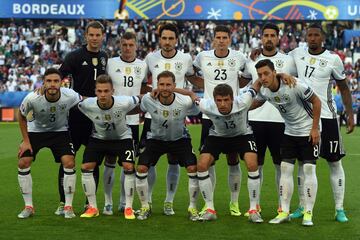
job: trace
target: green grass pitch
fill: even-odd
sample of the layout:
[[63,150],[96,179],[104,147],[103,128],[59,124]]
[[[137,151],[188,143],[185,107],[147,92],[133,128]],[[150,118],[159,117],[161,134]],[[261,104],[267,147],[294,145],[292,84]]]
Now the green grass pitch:
[[[174,207],[176,215],[170,217],[162,215],[162,206],[165,195],[165,182],[166,162],[164,156],[159,162],[157,169],[157,179],[153,199],[153,215],[146,221],[126,221],[121,214],[117,213],[113,216],[102,216],[92,219],[66,219],[53,215],[59,200],[57,190],[57,176],[58,166],[54,162],[49,150],[42,150],[32,167],[34,204],[36,212],[35,216],[26,220],[17,219],[17,214],[23,209],[23,202],[19,189],[17,179],[17,152],[21,137],[17,124],[9,123],[0,123],[0,159],[1,163],[0,206],[0,239],[140,239],[325,239],[360,239],[360,196],[359,192],[360,174],[360,152],[359,148],[360,136],[359,131],[347,136],[342,129],[347,155],[343,161],[346,174],[346,187],[345,206],[350,222],[343,224],[334,221],[334,206],[331,188],[329,182],[329,170],[326,162],[322,159],[318,161],[317,172],[319,187],[317,198],[314,210],[314,227],[308,228],[301,226],[301,220],[294,220],[290,223],[273,226],[266,222],[276,215],[277,201],[274,180],[274,171],[272,162],[267,155],[264,171],[264,182],[261,194],[262,215],[266,223],[262,224],[252,224],[244,217],[231,217],[228,211],[228,204],[230,195],[227,184],[227,166],[223,157],[216,164],[217,181],[215,193],[215,204],[218,214],[218,220],[214,222],[190,222],[187,218],[187,176],[182,168],[179,187],[175,198]],[[80,168],[82,152],[77,155],[77,187],[74,202],[74,209],[79,217],[83,207],[85,196],[81,187]],[[247,174],[242,161],[242,185],[239,202],[242,213],[248,209]],[[119,194],[119,168],[116,168],[116,181],[113,192],[114,208],[117,209]],[[198,148],[200,132],[200,126],[189,126],[193,139],[194,150]],[[104,200],[101,180],[97,196],[99,209],[102,209]],[[295,186],[291,209],[296,209],[297,199],[297,190]],[[202,207],[202,199],[200,195],[198,208]],[[139,203],[136,197],[134,208],[138,207]]]

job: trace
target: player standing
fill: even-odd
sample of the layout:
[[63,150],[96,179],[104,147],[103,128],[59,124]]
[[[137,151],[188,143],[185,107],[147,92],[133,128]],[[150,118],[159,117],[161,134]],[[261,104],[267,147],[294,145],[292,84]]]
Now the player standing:
[[[108,60],[106,71],[113,81],[114,89],[114,96],[134,96],[151,90],[152,89],[147,87],[147,66],[145,61],[136,58],[137,43],[135,34],[126,31],[119,42],[121,55]],[[104,182],[105,204],[103,214],[108,215],[113,215],[112,206],[113,205],[112,198],[112,189],[114,182],[114,177],[115,159],[110,162],[108,157],[104,169],[104,177],[103,175]],[[126,115],[126,121],[131,129],[134,142],[136,157],[138,154],[139,132],[139,114]],[[119,211],[124,213],[125,205],[124,176],[124,171],[121,172],[120,189],[120,198]]]
[[[316,24],[312,24],[307,28],[306,39],[308,46],[307,48],[295,48],[290,54],[294,59],[296,65],[299,78],[305,81],[306,84],[312,88],[321,101],[321,123],[322,127],[320,156],[327,160],[330,170],[330,182],[332,187],[335,204],[335,219],[339,222],[347,222],[348,218],[346,217],[343,205],[345,189],[345,175],[341,160],[345,155],[344,149],[336,114],[336,106],[331,93],[332,85],[332,81],[335,80],[341,94],[346,111],[348,120],[347,133],[353,132],[354,128],[354,119],[352,107],[352,100],[348,85],[345,80],[344,67],[340,57],[335,53],[323,48],[323,43],[325,39],[325,35],[321,27]],[[298,218],[303,216],[304,212],[304,206],[300,198],[300,206],[294,213],[290,215],[293,218]],[[303,183],[299,182],[299,188],[304,189]]]
[[276,75],[274,64],[270,59],[264,59],[259,61],[255,66],[259,77],[258,83],[262,85],[257,97],[252,106],[257,107],[262,105],[267,101],[276,107],[285,121],[285,130],[284,135],[281,141],[281,174],[279,186],[279,191],[282,209],[278,211],[278,215],[269,223],[278,224],[284,222],[289,221],[290,203],[294,188],[293,177],[294,166],[296,159],[302,162],[304,170],[304,187],[306,191],[305,200],[305,212],[302,224],[306,226],[313,226],[312,214],[317,192],[316,161],[319,155],[320,126],[319,125],[321,106],[320,101],[311,88],[301,83],[299,83],[292,87],[290,87],[282,82]]
[[[239,82],[239,71],[244,69],[246,60],[244,55],[240,52],[228,48],[231,42],[229,27],[220,25],[215,27],[214,32],[215,36],[213,41],[214,49],[209,51],[203,51],[198,54],[193,64],[196,69],[201,71],[203,76],[204,96],[205,99],[213,99],[213,89],[219,84],[228,84],[233,90],[234,96],[238,96]],[[238,204],[238,199],[241,180],[241,171],[237,154],[228,153],[228,164],[229,168],[228,181],[231,194],[231,199],[229,205],[231,216],[239,216],[241,215]],[[213,123],[206,114],[203,114],[202,119],[202,124],[201,141],[200,146],[202,147],[211,127]],[[213,188],[215,188],[216,179],[214,166],[212,166],[209,171]]]
[[[85,35],[87,44],[76,50],[68,54],[65,59],[59,70],[64,77],[71,75],[72,81],[70,87],[83,96],[90,97],[95,96],[95,83],[97,76],[105,73],[107,60],[107,54],[101,50],[102,45],[105,35],[105,30],[103,25],[97,21],[93,21],[86,26]],[[70,109],[69,122],[69,128],[75,151],[76,153],[78,151],[81,145],[86,145],[92,130],[92,122],[81,113],[77,108]],[[64,195],[62,190],[63,178],[63,169],[60,165],[59,174],[59,185],[60,203],[58,208],[55,213],[57,215],[63,215]],[[94,174],[96,185],[98,185],[99,173],[98,167],[96,167]]]

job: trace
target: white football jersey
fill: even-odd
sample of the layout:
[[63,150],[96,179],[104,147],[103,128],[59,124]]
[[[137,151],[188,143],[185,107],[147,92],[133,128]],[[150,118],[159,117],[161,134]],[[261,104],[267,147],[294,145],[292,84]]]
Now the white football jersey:
[[296,65],[299,78],[303,80],[307,85],[311,87],[318,97],[320,98],[322,107],[321,112],[321,118],[333,119],[337,117],[336,110],[336,105],[334,100],[332,96],[332,80],[340,81],[345,80],[345,76],[344,67],[342,62],[339,56],[335,53],[331,51],[325,50],[321,54],[313,55],[308,52],[308,48],[300,48],[298,47],[289,53],[294,59]]
[[[204,51],[200,52],[196,57],[193,63],[194,67],[198,69],[202,72],[204,80],[204,99],[213,99],[213,91],[215,87],[219,84],[227,84],[231,86],[234,92],[234,96],[238,96],[239,86],[239,71],[241,71],[245,68],[246,58],[241,52],[229,49],[229,54],[225,57],[217,57],[214,50]],[[208,118],[205,114],[204,118]]]
[[[115,96],[133,96],[140,95],[141,85],[147,83],[147,66],[144,60],[136,59],[132,62],[127,62],[121,59],[121,57],[115,57],[108,60],[106,71],[113,81],[114,93]],[[135,114],[133,115],[127,115],[126,120],[127,124],[132,125],[139,125],[139,114]]]
[[[296,66],[292,57],[283,53],[278,52],[272,56],[266,56],[262,54],[254,61],[247,59],[245,70],[242,74],[243,77],[255,81],[259,78],[255,67],[258,61],[265,59],[270,59],[274,63],[275,69],[277,73],[286,73],[293,76],[297,76]],[[260,107],[249,112],[248,116],[250,121],[275,122],[285,122],[275,107],[266,101],[263,106]]]
[[103,140],[116,140],[127,139],[132,138],[132,133],[130,127],[126,123],[126,114],[133,109],[138,105],[140,101],[138,97],[132,96],[113,96],[114,101],[112,107],[108,109],[103,109],[99,107],[97,101],[97,97],[88,98],[78,104],[79,110],[85,115],[93,122],[93,126],[92,137]]
[[27,128],[28,132],[51,132],[68,131],[68,113],[70,109],[77,104],[81,100],[81,96],[72,89],[64,88],[60,88],[60,97],[58,101],[54,102],[50,102],[47,100],[45,95],[40,95],[36,93],[32,92],[27,95],[22,102],[20,107],[20,111],[23,116],[27,116],[32,113],[32,117],[27,124]]
[[233,106],[231,111],[228,115],[224,115],[219,112],[217,107],[213,99],[201,99],[199,105],[201,112],[207,115],[212,122],[213,122],[213,126],[210,128],[209,133],[210,136],[226,137],[233,137],[237,136],[242,135],[252,134],[252,130],[248,123],[247,118],[247,114],[253,100],[253,98],[250,92],[246,92],[240,96],[234,96]]
[[184,88],[185,84],[185,76],[189,76],[194,75],[194,72],[192,64],[192,59],[190,54],[181,52],[182,51],[177,51],[175,55],[171,58],[167,58],[162,55],[160,50],[150,53],[146,56],[145,61],[148,67],[149,72],[151,72],[152,78],[152,86],[154,89],[157,88],[157,76],[162,72],[166,70],[174,73],[176,81],[176,88]]
[[151,132],[147,132],[147,139],[156,139],[166,141],[175,141],[182,138],[190,138],[188,131],[185,126],[185,119],[187,115],[195,115],[199,113],[199,109],[195,105],[190,97],[175,93],[175,97],[173,102],[171,104],[167,105],[162,104],[158,99],[153,99],[150,95],[150,93],[143,96],[142,101],[140,106],[142,110],[148,112],[151,116]]
[[313,119],[313,115],[312,104],[308,100],[312,97],[314,93],[311,88],[300,81],[294,86],[290,88],[290,87],[279,80],[280,84],[279,88],[276,92],[272,92],[270,89],[262,87],[257,95],[256,99],[260,101],[267,101],[277,108],[279,112],[285,121],[285,134],[292,136],[309,136],[310,131],[312,127]]

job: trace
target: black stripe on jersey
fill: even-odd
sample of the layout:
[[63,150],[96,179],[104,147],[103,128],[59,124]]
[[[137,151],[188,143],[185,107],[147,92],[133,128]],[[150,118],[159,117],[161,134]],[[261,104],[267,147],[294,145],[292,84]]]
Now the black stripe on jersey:
[[311,107],[307,101],[301,98],[300,99],[301,101],[305,111],[306,111],[311,118],[313,118],[313,111]]
[[307,102],[314,94],[313,90],[309,87],[304,93],[305,95],[309,94],[309,91],[311,91],[311,93],[308,97],[304,98]]
[[329,80],[327,91],[327,102],[326,100],[329,110],[331,111],[332,115],[333,118],[337,118],[336,110],[335,109],[332,103],[332,84]]
[[137,102],[135,96],[132,96],[132,98],[135,105]]
[[342,81],[346,79],[339,79],[335,78],[333,74],[331,74],[331,79],[332,79],[336,81]]

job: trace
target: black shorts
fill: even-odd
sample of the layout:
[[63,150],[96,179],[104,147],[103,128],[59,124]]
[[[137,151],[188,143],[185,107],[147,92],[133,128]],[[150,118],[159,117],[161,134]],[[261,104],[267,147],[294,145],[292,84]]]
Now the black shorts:
[[201,121],[202,127],[201,132],[201,136],[199,150],[200,152],[203,147],[205,143],[205,141],[208,135],[209,135],[209,131],[210,129],[213,125],[212,121],[210,119],[206,119],[202,118]]
[[82,145],[87,145],[93,128],[93,124],[90,119],[89,119],[77,109],[72,108],[70,111],[69,120],[69,130],[74,147],[76,153]]
[[65,155],[76,155],[71,140],[70,135],[68,131],[64,131],[62,132],[30,132],[28,133],[31,145],[33,150],[33,155],[29,150],[25,151],[21,157],[33,157],[35,162],[36,156],[39,150],[45,147],[50,148],[54,157],[56,163],[61,163],[61,157]]
[[223,137],[209,136],[205,139],[205,143],[203,149],[202,147],[201,153],[209,153],[213,156],[215,160],[218,160],[220,153],[228,154],[229,153],[235,153],[235,152],[239,154],[241,159],[244,159],[244,155],[248,152],[252,152],[257,153],[257,150],[254,136],[251,134],[246,135],[242,135],[233,137]]
[[168,153],[175,157],[180,166],[185,167],[191,166],[197,164],[196,157],[192,148],[191,142],[191,138],[184,138],[174,141],[164,141],[152,139],[147,139],[146,144],[145,151],[140,154],[138,165],[144,165],[148,167],[155,166],[162,154]]
[[322,117],[321,122],[322,126],[321,139],[320,152],[320,156],[330,162],[335,162],[340,160],[346,155],[345,152],[338,124],[337,119],[323,119]]
[[131,129],[132,133],[132,137],[134,145],[135,152],[136,156],[138,156],[139,144],[139,125],[129,125],[129,126]]
[[281,158],[284,159],[298,159],[298,160],[303,162],[304,163],[316,163],[316,159],[318,159],[320,147],[317,145],[313,146],[311,142],[309,142],[309,137],[307,136],[303,136],[299,137],[295,136],[291,136],[284,134],[283,139],[281,145]]
[[284,123],[273,122],[253,121],[248,122],[252,128],[255,139],[258,152],[258,165],[263,165],[266,151],[267,146],[268,147],[272,157],[274,164],[280,165],[281,161],[280,153],[280,149],[281,139],[284,133],[285,125]]
[[139,149],[145,148],[146,141],[147,137],[147,133],[151,131],[151,119],[149,118],[145,118],[143,126],[142,133],[140,139],[139,145]]
[[109,156],[118,157],[118,163],[120,166],[122,162],[135,163],[135,154],[132,139],[114,140],[103,140],[90,137],[88,144],[85,149],[83,156],[83,163],[95,162],[100,166],[105,156]]

